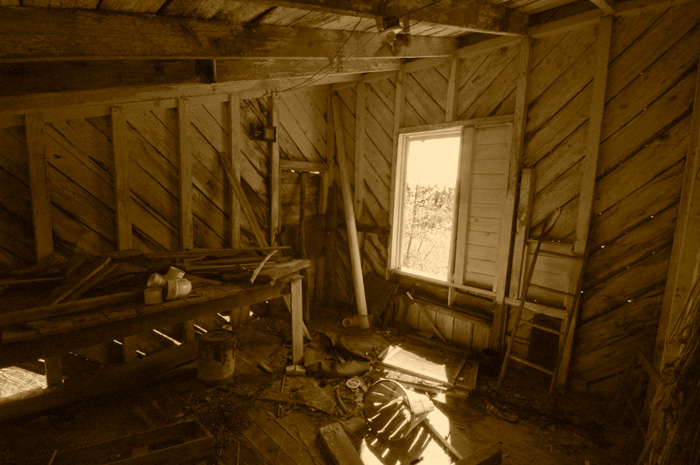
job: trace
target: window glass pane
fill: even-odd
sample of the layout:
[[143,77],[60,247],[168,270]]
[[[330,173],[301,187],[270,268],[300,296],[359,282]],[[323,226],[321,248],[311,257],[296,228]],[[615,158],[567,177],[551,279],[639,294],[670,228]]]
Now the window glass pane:
[[404,183],[400,270],[427,275],[448,280],[452,232],[455,213],[455,196],[460,144],[460,135],[444,135],[440,137],[413,139],[407,143],[405,185]]

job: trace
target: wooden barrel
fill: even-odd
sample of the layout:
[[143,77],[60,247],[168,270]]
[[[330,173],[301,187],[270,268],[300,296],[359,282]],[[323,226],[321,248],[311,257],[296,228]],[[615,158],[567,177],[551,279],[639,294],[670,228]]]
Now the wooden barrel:
[[214,330],[199,336],[198,352],[197,375],[198,379],[205,382],[212,383],[230,381],[234,373],[234,358],[236,342],[236,337],[232,331],[222,330]]

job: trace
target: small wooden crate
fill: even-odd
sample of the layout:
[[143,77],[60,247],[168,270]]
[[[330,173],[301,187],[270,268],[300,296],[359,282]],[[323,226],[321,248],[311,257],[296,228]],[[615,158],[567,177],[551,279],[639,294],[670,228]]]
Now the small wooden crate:
[[[114,440],[68,451],[58,453],[51,465],[130,465],[173,464],[189,465],[197,463],[213,455],[214,449],[214,439],[210,432],[197,420],[186,421],[139,433]],[[50,456],[44,456],[27,461],[28,465],[46,465],[50,461]]]

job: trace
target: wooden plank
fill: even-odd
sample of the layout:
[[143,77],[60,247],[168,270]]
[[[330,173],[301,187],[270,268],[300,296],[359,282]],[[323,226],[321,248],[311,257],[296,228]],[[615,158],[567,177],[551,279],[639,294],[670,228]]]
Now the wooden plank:
[[520,191],[518,203],[518,209],[513,248],[509,295],[511,297],[520,297],[520,286],[526,248],[526,242],[529,234],[535,183],[535,170],[531,169],[523,169],[521,177]]
[[[336,53],[341,45],[355,51],[355,57],[406,57],[449,56],[455,52],[455,40],[448,38],[413,36],[411,42],[402,46],[394,55],[385,42],[385,37],[373,33],[353,32],[323,29],[295,28],[258,24],[252,29],[224,21],[189,19],[187,30],[181,27],[180,18],[148,15],[132,15],[91,10],[13,8],[5,10],[0,22],[0,54],[5,62],[15,61],[75,59],[179,58],[276,57],[319,58],[325,60]],[[69,39],[64,33],[65,29],[73,32]]]
[[29,176],[32,210],[32,217],[34,232],[34,239],[35,255],[37,262],[53,253],[53,233],[50,196],[49,191],[44,140],[44,123],[42,114],[35,114],[25,116],[25,125],[27,149],[29,160]]
[[114,172],[114,181],[116,201],[117,231],[117,239],[119,251],[132,248],[132,226],[129,211],[131,192],[129,180],[129,151],[127,147],[126,133],[127,129],[126,116],[123,108],[119,107],[111,107],[111,119],[112,139],[115,169]]
[[[234,177],[240,182],[241,165],[243,157],[241,153],[240,146],[242,138],[241,127],[240,97],[235,94],[229,94],[228,108],[228,153],[233,171]],[[229,212],[229,243],[232,248],[236,248],[241,246],[240,236],[241,234],[240,202],[233,188],[229,186],[228,200],[230,203]]]
[[357,451],[352,444],[341,426],[338,422],[336,422],[319,428],[319,434],[324,445],[330,454],[332,461],[335,465],[362,465],[363,463]]
[[[612,16],[601,17],[598,32],[598,41],[596,47],[596,59],[594,73],[593,92],[588,126],[587,147],[582,176],[579,197],[579,206],[576,227],[576,239],[574,243],[574,255],[581,257],[586,255],[594,197],[604,111],[612,31]],[[560,343],[555,384],[562,388],[566,383],[577,322],[578,304],[579,300],[575,295],[565,296],[565,305],[571,314],[566,324],[568,328],[566,340]],[[570,276],[569,293],[575,294],[580,285],[579,281],[583,270],[585,260],[576,264]]]
[[454,465],[501,465],[502,461],[502,451],[497,442],[488,446],[484,447],[469,455],[457,461]]
[[366,123],[367,107],[366,103],[367,95],[367,85],[363,82],[358,82],[356,90],[355,123],[355,146],[354,161],[355,167],[354,200],[355,214],[357,218],[361,218],[363,212],[365,157],[365,147],[366,133],[365,129]]
[[182,250],[190,249],[194,246],[192,186],[192,153],[190,148],[191,132],[191,114],[190,103],[188,99],[183,98],[178,100],[178,126],[179,180],[180,220],[180,239]]
[[507,233],[512,231],[515,202],[519,177],[519,168],[523,158],[525,131],[527,120],[527,91],[530,62],[531,39],[523,39],[520,45],[517,87],[514,119],[510,141],[508,175],[508,183],[505,200],[502,206],[501,220],[497,258],[497,264],[494,288],[496,294],[494,312],[494,323],[489,344],[491,348],[502,349],[505,337],[506,315],[507,309],[503,302],[507,291],[506,286],[508,275],[508,263],[510,259],[511,247],[511,235]]
[[292,364],[297,365],[302,363],[304,354],[303,313],[302,282],[301,277],[292,279],[291,286],[291,309],[292,339]]
[[[277,137],[276,140],[268,143],[268,148],[270,159],[270,196],[269,200],[270,216],[270,221],[269,244],[274,246],[277,242],[277,237],[279,233],[280,217],[280,147]],[[268,125],[279,129],[279,113],[278,102],[273,95],[268,97]]]
[[392,269],[397,261],[397,257],[400,252],[398,245],[399,238],[396,232],[397,220],[400,210],[400,206],[396,205],[397,200],[396,191],[398,156],[400,132],[404,119],[406,90],[404,85],[405,73],[400,71],[397,75],[396,81],[394,110],[392,156],[391,169],[391,183],[389,209],[389,227],[392,233],[387,244],[387,255],[386,278],[388,279]]
[[455,120],[457,116],[457,102],[459,75],[459,58],[456,57],[452,59],[446,96],[445,111],[445,122],[450,122]]
[[[453,239],[454,254],[450,252],[451,260],[451,268],[453,269],[452,282],[463,285],[466,268],[467,254],[467,241],[468,237],[471,199],[475,136],[475,127],[462,127],[459,167],[460,177],[457,211],[457,224],[455,229],[456,235]],[[453,305],[456,295],[456,288],[450,288],[448,292],[448,305]]]
[[[696,80],[690,140],[687,151],[682,191],[674,235],[672,251],[662,307],[654,349],[653,366],[659,372],[675,359],[673,354],[679,353],[678,347],[680,343],[670,339],[675,327],[675,323],[681,316],[697,277],[696,265],[700,248],[697,232],[699,226],[697,213],[700,208],[700,187],[698,183],[697,174],[700,169],[700,71],[696,69]],[[655,408],[652,419],[659,415]]]

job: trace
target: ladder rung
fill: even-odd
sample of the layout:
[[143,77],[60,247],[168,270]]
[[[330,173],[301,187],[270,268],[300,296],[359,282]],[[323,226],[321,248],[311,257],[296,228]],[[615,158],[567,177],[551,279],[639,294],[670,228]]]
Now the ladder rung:
[[519,362],[526,365],[543,372],[549,374],[550,376],[554,376],[554,371],[551,370],[540,365],[538,365],[529,361],[513,355],[509,355],[511,359]]
[[[536,313],[544,314],[544,315],[564,320],[568,316],[568,312],[564,309],[549,306],[532,302],[525,301],[524,308],[525,308]],[[520,299],[509,297],[505,297],[505,303],[511,306],[516,307],[520,305]]]
[[531,326],[542,330],[548,332],[555,334],[559,334],[557,335],[562,336],[565,334],[562,331],[548,327],[544,325],[536,323],[530,320],[521,319],[521,323],[530,325]]

